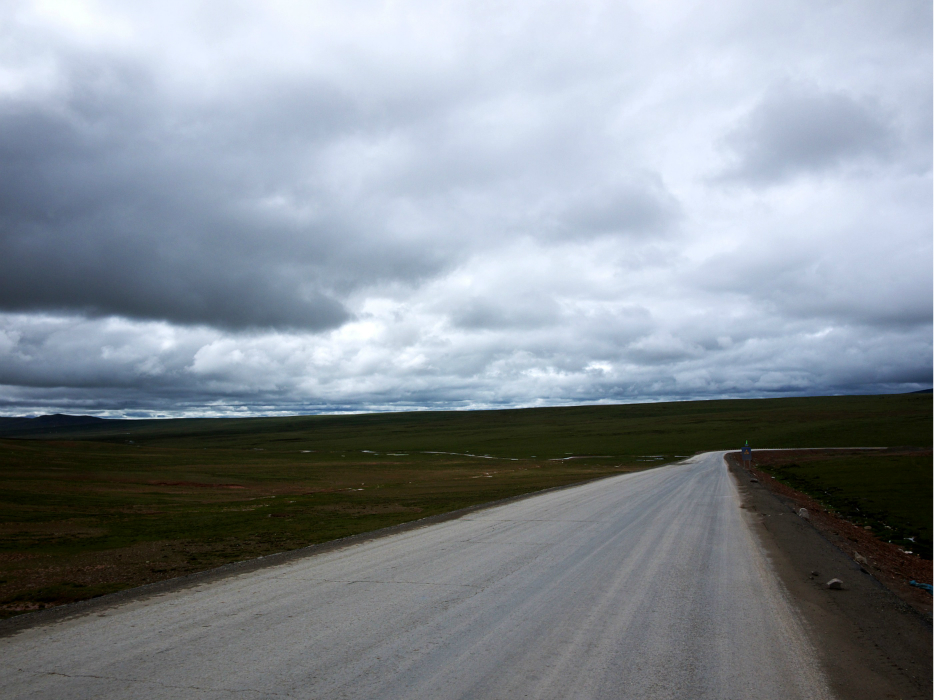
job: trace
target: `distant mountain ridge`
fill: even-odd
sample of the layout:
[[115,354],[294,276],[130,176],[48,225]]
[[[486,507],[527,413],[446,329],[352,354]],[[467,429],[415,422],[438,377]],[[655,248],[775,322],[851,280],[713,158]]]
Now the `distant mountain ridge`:
[[0,417],[0,435],[29,434],[54,429],[83,426],[106,423],[108,419],[82,415],[53,414],[34,417]]

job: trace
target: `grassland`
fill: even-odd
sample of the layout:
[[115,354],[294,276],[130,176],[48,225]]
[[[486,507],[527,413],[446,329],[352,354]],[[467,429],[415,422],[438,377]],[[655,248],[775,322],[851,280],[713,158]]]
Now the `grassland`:
[[[435,412],[278,418],[126,421],[26,433],[0,443],[0,615],[9,615],[208,568],[227,562],[304,546],[505,497],[665,463],[702,450],[738,447],[746,438],[756,447],[866,446],[931,447],[931,395],[883,396],[701,402],[469,412]],[[925,492],[931,500],[930,470]]]
[[654,464],[656,460],[626,464],[610,459],[544,461],[471,458],[462,456],[364,452],[316,451],[245,447],[199,448],[71,441],[30,441],[2,440],[3,466],[0,470],[0,495],[4,514],[0,531],[0,603],[8,613],[74,600],[150,581],[186,574],[225,563],[326,541],[509,496]]
[[332,416],[303,416],[284,418],[109,421],[102,425],[35,433],[33,437],[121,442],[131,439],[138,443],[170,445],[176,447],[295,448],[320,450],[429,451],[487,454],[503,457],[560,457],[566,454],[626,454],[683,453],[741,445],[747,438],[754,447],[928,446],[931,442],[931,394],[706,401],[606,406],[589,406],[490,411],[414,412]]

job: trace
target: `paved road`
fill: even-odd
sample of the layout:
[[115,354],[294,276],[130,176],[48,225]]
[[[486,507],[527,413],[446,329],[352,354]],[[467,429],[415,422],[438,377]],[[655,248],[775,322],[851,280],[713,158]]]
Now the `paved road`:
[[679,465],[609,479],[474,513],[469,516],[106,611],[29,630],[0,641],[0,698],[320,698],[324,699],[571,698],[816,698],[831,697],[798,620],[752,536],[721,453],[709,453]]

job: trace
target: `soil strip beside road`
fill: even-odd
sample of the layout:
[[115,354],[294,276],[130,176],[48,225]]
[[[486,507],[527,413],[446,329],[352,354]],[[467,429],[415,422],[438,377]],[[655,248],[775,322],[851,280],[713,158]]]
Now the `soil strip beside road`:
[[[932,614],[932,595],[908,583],[912,580],[932,584],[932,562],[906,551],[898,545],[881,540],[872,532],[830,511],[812,497],[793,488],[757,467],[786,463],[792,461],[813,459],[815,455],[840,454],[865,452],[866,450],[814,449],[810,450],[763,450],[755,452],[755,460],[749,470],[772,492],[783,499],[797,511],[802,507],[807,510],[811,524],[832,543],[866,569],[886,587],[925,616],[930,622]],[[728,455],[728,459],[736,460],[736,455]]]
[[[930,698],[932,685],[932,627],[929,619],[884,586],[846,552],[834,544],[808,521],[797,515],[797,507],[813,508],[817,506],[805,496],[777,483],[766,474],[740,466],[737,452],[727,456],[731,471],[736,478],[747,520],[765,548],[782,582],[809,622],[809,633],[834,691],[841,699],[874,700],[881,698]],[[825,585],[832,577],[844,581],[844,590],[828,590]]]

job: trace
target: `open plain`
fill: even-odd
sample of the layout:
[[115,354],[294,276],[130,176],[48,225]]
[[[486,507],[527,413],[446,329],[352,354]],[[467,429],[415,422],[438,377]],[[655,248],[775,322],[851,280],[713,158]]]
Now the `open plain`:
[[721,453],[708,453],[677,465],[605,479],[469,514],[465,517],[200,586],[98,609],[95,613],[30,628],[0,640],[0,695],[21,698],[519,698],[832,698],[808,635],[807,625],[783,591],[749,525]]
[[[931,396],[909,394],[684,402],[485,411],[457,411],[235,419],[109,420],[56,416],[34,419],[0,419],[0,614],[0,619],[274,554],[306,547],[550,488],[658,466],[703,451],[741,445],[746,438],[756,447],[910,446],[930,450]],[[931,492],[930,469],[920,464],[909,470],[882,454],[845,495],[859,499],[890,492],[882,519],[894,525],[891,503],[913,504],[901,517],[900,537],[924,541],[923,524],[930,522],[930,499],[905,497]]]

